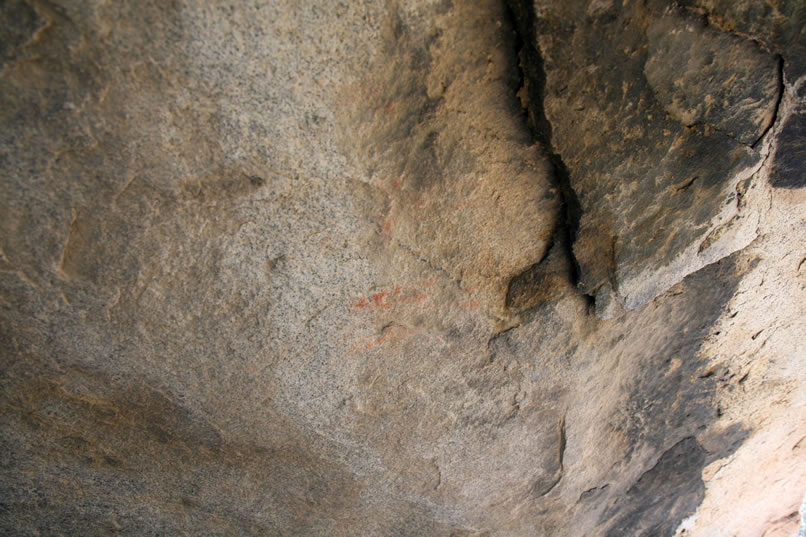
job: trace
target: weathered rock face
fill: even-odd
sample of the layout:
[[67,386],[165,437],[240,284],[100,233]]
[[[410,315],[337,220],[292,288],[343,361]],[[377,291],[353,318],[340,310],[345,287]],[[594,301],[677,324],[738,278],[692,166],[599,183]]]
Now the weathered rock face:
[[301,2],[89,2],[9,0],[0,4],[0,345],[1,369],[0,527],[3,534],[396,536],[677,535],[792,533],[806,478],[806,371],[800,342],[806,333],[804,130],[804,6],[796,2],[693,2],[525,1]]
[[431,8],[424,20],[394,14],[385,22],[382,54],[370,67],[367,76],[344,91],[350,105],[344,110],[342,119],[345,132],[358,131],[344,139],[346,152],[354,157],[363,181],[385,199],[378,222],[382,236],[455,281],[460,288],[475,295],[480,306],[495,316],[506,318],[505,299],[510,280],[545,258],[557,226],[560,200],[551,183],[550,165],[542,149],[534,143],[522,117],[516,94],[521,74],[512,59],[516,53],[511,26],[501,4],[453,5],[449,2]]
[[543,61],[525,60],[525,68],[531,79],[530,104],[543,108],[532,115],[536,124],[566,165],[570,184],[579,198],[581,212],[574,252],[580,267],[580,288],[596,298],[598,315],[611,318],[618,310],[642,306],[693,272],[747,245],[756,235],[758,207],[746,208],[745,200],[757,186],[767,148],[759,143],[773,121],[781,91],[778,59],[754,42],[709,27],[701,16],[681,8],[630,3],[622,5],[612,2],[546,2],[518,6],[523,30]]

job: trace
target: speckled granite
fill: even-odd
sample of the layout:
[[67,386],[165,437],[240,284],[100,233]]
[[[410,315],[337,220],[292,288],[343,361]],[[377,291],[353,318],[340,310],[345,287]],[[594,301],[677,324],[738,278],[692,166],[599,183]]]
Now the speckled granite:
[[804,334],[806,201],[801,168],[800,5],[781,2],[750,21],[750,3],[587,2],[418,0],[409,2],[6,0],[0,6],[0,533],[9,535],[209,535],[503,537],[546,535],[709,535],[718,530],[747,536],[786,527],[803,493]]

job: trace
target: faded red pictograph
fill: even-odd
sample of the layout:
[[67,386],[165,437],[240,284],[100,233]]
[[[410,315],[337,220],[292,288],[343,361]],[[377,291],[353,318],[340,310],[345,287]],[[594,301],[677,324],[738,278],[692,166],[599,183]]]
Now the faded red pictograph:
[[[413,287],[407,288],[396,285],[359,298],[349,305],[354,312],[371,313],[390,322],[383,328],[380,336],[356,341],[351,347],[351,352],[366,352],[383,345],[401,341],[418,333],[417,329],[408,327],[396,321],[401,314],[405,317],[405,311],[421,311],[433,306],[431,299],[434,292],[430,289],[437,283],[437,276],[433,276],[416,283]],[[474,312],[480,310],[480,302],[475,296],[475,289],[468,287],[459,295],[463,298],[451,302],[456,309]]]
[[[421,304],[429,298],[428,294],[421,290],[409,291],[404,292],[403,287],[397,286],[387,291],[378,292],[368,296],[362,297],[356,302],[352,304],[352,307],[358,309],[366,309],[373,311],[389,308],[393,308],[399,305],[414,304]],[[433,285],[433,280],[430,280],[430,285]]]

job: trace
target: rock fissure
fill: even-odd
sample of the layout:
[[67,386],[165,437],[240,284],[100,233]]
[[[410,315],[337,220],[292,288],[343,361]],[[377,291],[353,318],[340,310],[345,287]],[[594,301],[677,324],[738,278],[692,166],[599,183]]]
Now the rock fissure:
[[771,120],[758,138],[749,146],[755,149],[765,138],[767,134],[774,131],[774,128],[779,118],[781,104],[785,94],[784,67],[784,60],[782,55],[776,54],[777,62],[778,89]]
[[447,278],[456,285],[457,288],[462,289],[462,281],[460,277],[457,277],[452,274],[446,269],[427,258],[422,255],[416,250],[398,239],[394,239],[394,244],[404,251],[411,255],[417,261],[424,264],[436,272],[443,274]]
[[540,496],[546,496],[559,484],[565,474],[564,461],[567,444],[566,419],[567,411],[563,416],[559,424],[558,468],[558,474],[556,479]]
[[757,139],[751,143],[746,145],[754,149],[763,141],[767,133],[770,132],[778,119],[779,108],[784,95],[785,88],[784,75],[784,59],[782,54],[758,37],[746,32],[741,32],[727,25],[718,17],[704,8],[695,6],[678,6],[672,7],[681,9],[703,19],[706,25],[717,29],[722,32],[753,43],[758,49],[763,50],[776,57],[777,63],[778,91],[771,120]]
[[[571,183],[568,170],[561,156],[553,146],[551,138],[552,128],[543,108],[543,102],[545,91],[545,75],[541,54],[537,46],[537,37],[535,31],[537,20],[533,3],[528,0],[505,0],[508,14],[513,22],[515,42],[513,48],[517,53],[517,63],[520,80],[517,95],[526,114],[528,127],[535,141],[542,146],[550,162],[552,177],[561,199],[561,218],[557,225],[557,232],[563,236],[563,240],[555,240],[550,247],[560,249],[567,258],[570,269],[568,276],[572,284],[576,286],[580,279],[580,268],[573,251],[573,245],[578,234],[582,209],[576,193]],[[534,271],[536,267],[532,267],[524,273]]]

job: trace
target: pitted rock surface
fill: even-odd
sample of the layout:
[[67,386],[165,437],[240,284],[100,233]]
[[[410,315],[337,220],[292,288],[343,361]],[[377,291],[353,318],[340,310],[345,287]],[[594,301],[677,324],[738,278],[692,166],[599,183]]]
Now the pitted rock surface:
[[545,535],[638,536],[772,535],[790,530],[806,483],[806,372],[804,358],[806,283],[806,191],[803,178],[803,5],[798,2],[678,2],[419,0],[406,2],[9,0],[0,4],[0,533],[11,535],[208,535],[510,537]]

